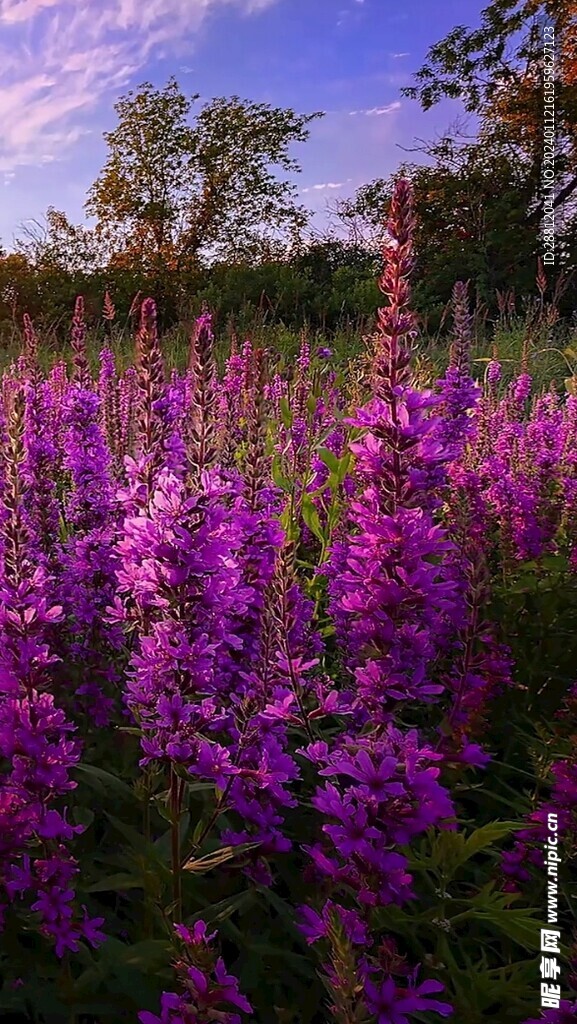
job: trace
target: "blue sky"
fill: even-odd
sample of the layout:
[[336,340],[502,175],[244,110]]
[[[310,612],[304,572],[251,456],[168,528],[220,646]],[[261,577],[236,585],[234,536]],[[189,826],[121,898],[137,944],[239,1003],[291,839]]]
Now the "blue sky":
[[474,0],[165,0],[0,0],[0,238],[7,247],[25,219],[39,219],[50,204],[65,211],[74,222],[84,222],[84,195],[103,164],[106,152],[102,132],[115,124],[113,105],[118,96],[147,79],[160,86],[174,73],[185,90],[201,93],[201,101],[227,94],[305,111],[324,110],[327,116],[313,124],[310,140],[293,151],[303,165],[297,184],[319,227],[325,223],[328,200],[350,194],[363,183],[393,171],[404,155],[399,146],[411,146],[415,137],[431,138],[446,128],[459,112],[457,104],[444,102],[427,114],[399,94],[424,59],[428,47],[457,23],[478,24],[482,3]]

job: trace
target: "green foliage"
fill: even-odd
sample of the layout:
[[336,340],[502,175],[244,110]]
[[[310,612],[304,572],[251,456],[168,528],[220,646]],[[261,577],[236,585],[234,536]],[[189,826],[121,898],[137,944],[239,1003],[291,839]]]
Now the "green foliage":
[[[527,216],[534,198],[536,166],[522,163],[513,155],[487,145],[485,140],[462,144],[448,137],[423,149],[432,162],[430,166],[404,162],[389,179],[378,179],[361,187],[353,198],[336,202],[336,214],[352,236],[360,232],[367,243],[377,247],[382,241],[384,219],[398,177],[408,178],[412,184],[417,221],[415,244],[418,263],[414,295],[415,307],[438,326],[455,280],[472,280],[477,300],[495,314],[497,307],[497,291],[525,295],[531,291],[542,246],[539,222]],[[575,302],[574,285],[563,298],[561,308],[568,312]],[[577,250],[571,243],[566,256],[568,267],[575,262]]]
[[115,107],[119,124],[104,136],[109,150],[106,164],[89,192],[86,211],[97,218],[99,230],[108,236],[112,251],[125,265],[137,264],[160,276],[164,268],[176,273],[197,264],[201,253],[224,254],[231,259],[252,258],[267,242],[268,233],[279,231],[299,234],[307,220],[304,208],[296,203],[296,185],[283,175],[300,170],[297,161],[288,154],[290,145],[307,140],[309,123],[321,114],[298,115],[293,111],[237,98],[217,98],[202,106],[192,127],[188,120],[198,96],[186,97],[173,77],[162,90],[145,83],[119,100]]

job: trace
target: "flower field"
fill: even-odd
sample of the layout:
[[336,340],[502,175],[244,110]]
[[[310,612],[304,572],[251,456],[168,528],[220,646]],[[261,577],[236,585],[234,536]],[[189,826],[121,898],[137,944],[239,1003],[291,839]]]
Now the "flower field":
[[[343,367],[326,348],[311,350],[305,337],[291,372],[278,372],[275,354],[243,342],[218,371],[210,315],[195,321],[187,372],[167,372],[152,298],[142,302],[133,364],[121,372],[105,347],[96,376],[89,366],[82,299],[75,304],[71,372],[63,362],[41,371],[34,325],[26,318],[24,350],[0,380],[0,1013],[5,1024],[400,1024],[449,1020],[459,1024],[564,1024],[577,1018],[577,956],[572,859],[577,849],[577,396],[534,388],[526,359],[507,385],[496,357],[473,379],[468,286],[455,283],[451,353],[446,371],[429,389],[418,385],[414,370],[419,338],[410,295],[414,228],[410,186],[400,180],[392,200],[380,287],[384,301],[362,360]],[[542,928],[558,929],[560,974],[543,967]],[[555,820],[559,869],[547,870],[550,821]]]

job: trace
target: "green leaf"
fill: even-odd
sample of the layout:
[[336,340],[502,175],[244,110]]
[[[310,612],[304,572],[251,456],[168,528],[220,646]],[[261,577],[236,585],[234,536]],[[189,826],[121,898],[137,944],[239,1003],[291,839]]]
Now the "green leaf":
[[216,903],[210,901],[205,908],[186,920],[185,924],[191,924],[200,919],[206,920],[207,922],[222,923],[236,913],[254,906],[255,900],[255,896],[254,891],[250,890],[234,895]]
[[147,842],[142,834],[132,827],[107,812],[103,812],[110,822],[127,841],[138,864],[147,863],[156,873],[159,869],[166,873],[168,858],[163,859],[162,853],[162,849],[157,849],[153,843]]
[[154,967],[160,967],[169,962],[171,953],[171,944],[165,940],[155,939],[146,939],[129,946],[122,945],[121,950],[116,949],[113,955],[115,964],[144,968],[148,970]]
[[266,943],[249,944],[249,951],[264,959],[280,959],[286,961],[298,973],[304,977],[310,978],[314,978],[316,973],[314,965],[309,958],[301,954],[299,954],[287,949],[286,945],[280,946],[276,946]]
[[515,822],[508,821],[504,822],[492,822],[478,829],[467,838],[462,832],[441,832],[430,841],[426,840],[422,843],[419,852],[413,849],[410,864],[414,870],[433,869],[440,873],[446,880],[450,880],[459,868],[474,856],[514,830],[523,826]]
[[301,513],[304,522],[318,540],[322,542],[324,538],[324,533],[317,510],[310,495],[304,493],[302,501]]
[[[170,855],[171,847],[172,829],[167,829],[165,833],[154,841],[154,846],[163,858],[167,859]],[[181,815],[179,826],[180,843],[181,845],[185,842],[190,823],[190,815],[188,811]]]
[[94,765],[88,764],[81,762],[75,766],[74,771],[80,773],[89,785],[102,795],[110,795],[111,791],[120,794],[131,801],[135,801],[135,795],[133,789],[120,779],[111,773]]
[[110,822],[121,834],[128,842],[131,847],[137,850],[141,850],[145,841],[141,833],[113,815],[105,811],[105,816]]
[[350,452],[347,452],[339,461],[337,476],[339,484],[343,483],[349,471],[352,459],[352,456]]
[[462,856],[458,863],[459,865],[464,863],[477,853],[487,848],[497,841],[505,837],[515,830],[523,827],[517,822],[507,821],[503,822],[495,821],[488,824],[476,830],[466,839]]
[[330,471],[336,474],[338,473],[339,465],[339,459],[331,450],[325,447],[319,448],[317,453],[322,462],[327,466]]
[[272,463],[271,473],[274,483],[283,491],[289,495],[292,491],[292,484],[289,478],[285,476],[282,470],[280,457],[277,452]]
[[88,893],[99,892],[121,892],[131,890],[129,889],[143,888],[143,881],[127,873],[118,873],[101,880],[81,890]]
[[87,828],[91,826],[95,817],[94,813],[90,808],[86,807],[75,806],[72,811],[72,815],[76,824],[83,825]]
[[487,914],[477,910],[473,916],[478,920],[483,922],[492,929],[497,928],[526,950],[537,953],[539,946],[539,934],[542,922],[532,917],[534,911],[530,909],[525,910],[516,908],[512,909],[499,910],[491,909]]
[[282,422],[285,428],[288,430],[292,427],[293,417],[287,397],[281,397],[279,404],[279,408]]

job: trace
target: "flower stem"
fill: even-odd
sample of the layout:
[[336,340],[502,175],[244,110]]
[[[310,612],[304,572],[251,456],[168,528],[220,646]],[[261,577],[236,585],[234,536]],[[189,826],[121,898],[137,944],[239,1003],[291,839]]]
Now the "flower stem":
[[182,897],[180,851],[180,830],[181,796],[180,780],[173,767],[171,767],[170,780],[171,837],[171,853],[173,888],[174,916],[179,923],[182,918]]

